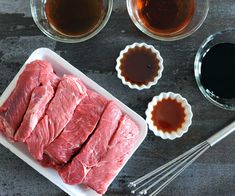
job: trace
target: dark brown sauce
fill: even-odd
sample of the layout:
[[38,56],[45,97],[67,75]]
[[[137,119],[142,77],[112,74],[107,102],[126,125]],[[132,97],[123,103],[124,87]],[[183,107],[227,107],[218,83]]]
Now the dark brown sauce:
[[164,132],[172,132],[182,127],[183,123],[185,122],[185,118],[186,116],[185,111],[181,103],[180,103],[175,100],[168,98],[169,99],[164,99],[161,101],[157,103],[152,112],[152,120],[154,123],[154,124],[156,127]]
[[92,31],[100,24],[105,14],[104,5],[103,0],[47,0],[45,6],[45,11],[49,24],[55,29],[61,33],[66,35],[75,36],[83,35]]
[[158,34],[162,34],[166,35],[178,32],[185,28],[191,21],[194,14],[195,8],[195,0],[135,0],[135,8],[137,11],[138,16],[143,23],[148,29],[154,33]]
[[207,51],[202,60],[201,71],[201,75],[202,85],[211,93],[215,96],[217,96],[220,98],[230,99],[235,98],[235,90],[234,86],[235,84],[235,44],[231,43],[221,43],[214,46],[210,49]]
[[159,65],[159,61],[156,57],[156,53],[155,55],[151,50],[144,47],[136,47],[132,49],[129,49],[127,53],[125,53],[121,61],[121,65],[120,68],[121,69],[121,73],[125,78],[128,81],[133,84],[142,85],[147,84],[152,81],[153,81],[156,76],[158,75]]

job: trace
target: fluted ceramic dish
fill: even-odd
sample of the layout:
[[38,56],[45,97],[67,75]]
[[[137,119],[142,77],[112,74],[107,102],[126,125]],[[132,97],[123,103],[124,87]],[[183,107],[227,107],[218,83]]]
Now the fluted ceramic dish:
[[[174,139],[182,137],[182,135],[189,131],[188,130],[188,129],[192,122],[193,113],[192,112],[191,107],[187,100],[180,95],[181,94],[177,94],[170,92],[166,93],[161,93],[159,96],[155,96],[152,100],[148,105],[148,107],[146,111],[146,120],[149,126],[149,129],[152,130],[155,135],[160,137],[163,139],[167,139],[174,140]],[[154,123],[152,119],[152,113],[153,109],[158,103],[164,99],[168,99],[169,98],[175,100],[179,103],[181,103],[182,107],[184,108],[185,116],[184,122],[181,127],[176,130],[172,132],[165,132],[162,130],[158,129],[158,127],[154,125]]]
[[[121,51],[119,56],[116,61],[116,69],[118,78],[121,79],[122,83],[125,85],[129,86],[129,88],[134,89],[140,90],[147,89],[151,88],[152,86],[157,84],[159,80],[162,76],[162,73],[164,69],[163,64],[163,59],[161,56],[159,51],[155,49],[152,45],[149,45],[145,43],[134,43],[131,45],[127,45],[124,50]],[[126,53],[129,53],[127,52],[131,49],[133,49],[137,47],[145,47],[146,49],[150,49],[153,54],[157,57],[155,58],[159,60],[158,66],[159,64],[159,69],[157,74],[152,81],[151,81],[147,84],[140,85],[127,81],[125,77],[122,75],[121,66],[121,61]]]

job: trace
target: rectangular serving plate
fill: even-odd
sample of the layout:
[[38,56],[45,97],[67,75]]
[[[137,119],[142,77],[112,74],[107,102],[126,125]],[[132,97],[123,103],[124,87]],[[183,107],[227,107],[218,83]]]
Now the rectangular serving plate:
[[[9,96],[15,87],[19,76],[23,72],[25,65],[35,60],[44,60],[52,64],[54,70],[60,77],[64,74],[72,74],[76,76],[82,80],[89,88],[99,93],[105,97],[109,100],[115,101],[122,111],[127,114],[135,121],[138,126],[140,130],[140,134],[134,150],[130,155],[127,161],[130,159],[133,154],[141,144],[145,138],[147,134],[147,125],[145,120],[135,112],[128,107],[113,96],[103,88],[96,83],[61,57],[51,50],[47,48],[40,48],[35,50],[28,59],[5,90],[0,98],[0,105],[2,105]],[[0,133],[0,143],[25,162],[45,177],[71,196],[95,196],[99,195],[93,189],[87,188],[82,185],[75,185],[71,186],[64,183],[56,171],[52,169],[42,167],[38,162],[33,159],[26,148],[25,144],[21,143],[13,143],[9,141]],[[112,179],[114,180],[116,176]]]

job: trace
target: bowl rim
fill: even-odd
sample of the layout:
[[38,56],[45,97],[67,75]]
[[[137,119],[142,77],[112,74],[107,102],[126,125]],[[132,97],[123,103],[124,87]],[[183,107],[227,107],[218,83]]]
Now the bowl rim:
[[[190,125],[191,127],[192,122],[193,114],[191,106],[188,102],[186,98],[182,97],[180,94],[172,92],[163,92],[158,95],[153,97],[152,101],[150,102],[149,103],[147,108],[145,112],[146,117],[146,121],[148,125],[150,130],[155,134],[153,135],[160,137],[165,140],[166,139],[173,140],[177,138],[181,138],[184,134],[188,132]],[[181,127],[174,131],[169,133],[170,132],[165,132],[157,127],[154,123],[152,119],[152,112],[154,108],[158,103],[159,102],[164,99],[169,99],[176,100],[176,101],[181,104],[184,109],[185,113],[185,120]]]
[[[115,68],[117,72],[117,76],[122,82],[122,84],[127,86],[132,89],[142,90],[146,89],[150,89],[152,86],[156,85],[161,78],[164,70],[163,61],[163,59],[160,53],[153,45],[149,45],[143,42],[144,43],[139,43],[135,42],[134,44],[128,45],[122,50],[120,52],[119,56],[116,60],[116,66]],[[160,60],[159,61],[159,69],[157,74],[152,81],[151,81],[146,84],[140,85],[127,81],[125,77],[122,75],[121,70],[121,61],[125,54],[131,49],[137,48],[136,47],[140,48],[141,47],[145,47],[146,49],[150,49],[153,54],[155,54],[156,59]]]
[[[201,92],[206,99],[213,104],[218,107],[222,109],[233,111],[235,111],[235,105],[233,106],[228,105],[224,103],[219,103],[221,102],[217,101],[207,93],[205,88],[204,87],[201,82],[200,75],[201,77],[201,63],[200,61],[202,56],[206,54],[206,53],[207,52],[203,53],[204,48],[215,38],[218,36],[222,35],[225,33],[230,32],[234,32],[235,34],[235,28],[226,28],[225,30],[219,31],[214,33],[210,35],[203,41],[198,50],[195,56],[194,65],[194,76],[198,87]],[[220,42],[217,44],[222,43],[224,42]],[[222,100],[224,99],[219,99]]]
[[157,35],[153,33],[148,30],[138,22],[134,16],[132,9],[130,4],[132,0],[126,0],[126,2],[128,13],[132,21],[138,29],[148,36],[154,39],[162,41],[176,41],[187,37],[191,35],[199,29],[202,25],[206,19],[209,11],[210,5],[210,1],[208,0],[204,0],[206,4],[205,9],[205,13],[201,19],[196,26],[189,31],[185,33],[177,35],[173,35],[168,37],[164,37],[164,36]]
[[83,37],[76,38],[76,36],[72,37],[67,37],[63,38],[53,35],[46,30],[40,23],[37,17],[36,10],[34,6],[34,2],[38,0],[30,0],[30,4],[31,14],[34,21],[37,26],[41,31],[44,34],[48,37],[56,41],[62,42],[65,43],[76,43],[83,42],[94,37],[95,36],[105,27],[110,18],[112,12],[113,6],[113,0],[108,0],[108,10],[103,20],[96,29],[95,29],[87,35],[86,35]]

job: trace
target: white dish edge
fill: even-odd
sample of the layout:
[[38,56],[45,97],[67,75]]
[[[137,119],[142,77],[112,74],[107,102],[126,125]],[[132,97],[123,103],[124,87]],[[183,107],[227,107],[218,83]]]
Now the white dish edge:
[[[25,63],[8,86],[3,93],[0,98],[0,105],[2,105],[9,96],[13,90],[15,86],[19,76],[23,71],[26,64],[34,60],[38,59],[45,60],[51,63],[55,71],[58,75],[67,74],[72,74],[78,77],[90,88],[94,90],[102,95],[108,99],[115,101],[122,111],[131,117],[137,124],[140,129],[140,136],[134,150],[130,155],[127,161],[130,159],[133,154],[144,140],[147,134],[147,125],[144,119],[104,89],[84,74],[61,57],[51,50],[47,48],[39,48],[33,52]],[[0,143],[21,159],[45,177],[71,196],[95,196],[99,195],[94,190],[88,189],[81,185],[77,185],[73,186],[65,184],[61,179],[55,170],[42,167],[41,165],[30,156],[25,145],[21,143],[13,143],[9,141],[0,133]]]
[[[121,79],[123,85],[127,85],[129,88],[134,89],[140,90],[149,89],[153,86],[156,85],[162,76],[162,73],[164,69],[163,63],[163,59],[160,54],[160,52],[151,45],[149,45],[145,43],[134,43],[131,45],[127,45],[124,50],[121,51],[119,56],[116,61],[116,66],[117,76],[120,80]],[[157,60],[158,58],[159,62],[159,68],[158,72],[153,81],[151,81],[147,84],[143,85],[132,84],[131,82],[127,81],[125,77],[123,76],[121,72],[122,72],[120,66],[121,68],[121,61],[126,53],[131,49],[133,49],[137,47],[145,47],[146,49],[150,49],[153,54],[155,54]]]
[[[183,134],[187,133],[189,128],[192,123],[193,114],[192,111],[191,107],[187,100],[177,93],[170,92],[166,93],[164,92],[159,95],[154,97],[153,97],[152,101],[148,104],[148,107],[145,113],[146,113],[146,121],[148,124],[150,130],[152,130],[155,135],[160,137],[163,139],[168,139],[173,140],[177,138],[179,138],[183,136]],[[177,101],[179,103],[181,103],[184,109],[186,117],[185,116],[185,121],[182,126],[182,127],[175,131],[170,133],[166,132],[164,132],[156,127],[152,119],[152,113],[154,106],[156,106],[158,102],[164,99],[168,99],[166,98],[170,98]]]

